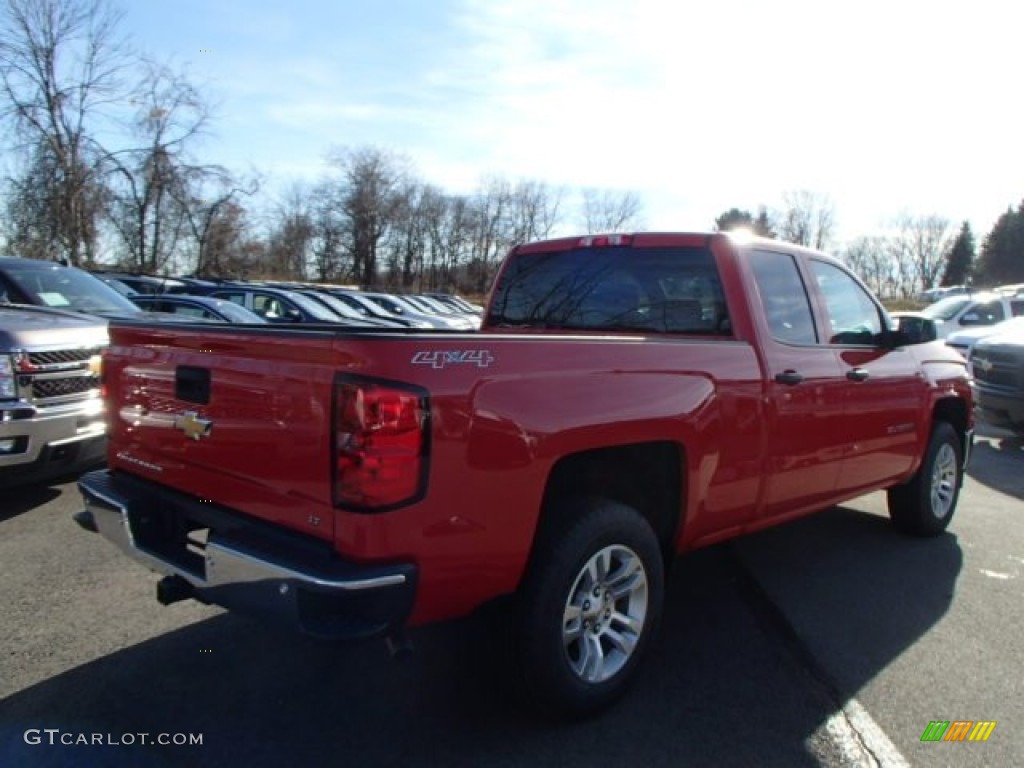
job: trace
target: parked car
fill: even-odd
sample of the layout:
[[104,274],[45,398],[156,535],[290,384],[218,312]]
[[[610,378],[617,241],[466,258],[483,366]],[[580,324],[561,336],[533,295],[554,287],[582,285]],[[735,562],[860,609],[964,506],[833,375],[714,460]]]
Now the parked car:
[[150,312],[169,313],[177,316],[184,320],[224,322],[250,324],[263,324],[267,322],[264,318],[234,302],[209,296],[193,296],[182,294],[163,294],[159,295],[137,295],[132,297],[133,302],[142,309]]
[[453,294],[439,293],[427,293],[426,295],[445,302],[469,314],[483,315],[483,307],[472,303],[459,296]]
[[1024,315],[1024,297],[1002,293],[978,293],[966,295],[957,295],[944,298],[924,308],[921,313],[935,321],[938,338],[944,338],[954,331],[967,327],[992,326],[1009,318]]
[[956,286],[949,286],[933,288],[925,291],[920,295],[921,299],[928,302],[935,302],[943,298],[959,295],[971,294],[971,289],[963,284]]
[[359,311],[351,307],[339,298],[325,291],[309,289],[303,289],[296,291],[303,295],[322,304],[327,308],[341,317],[368,327],[389,328],[402,328],[402,324],[388,319],[366,316],[362,315]]
[[317,302],[295,291],[270,287],[257,284],[232,284],[221,286],[207,294],[212,297],[228,300],[240,305],[273,323],[335,323],[344,325],[357,326],[357,322],[343,318]]
[[5,302],[47,307],[106,317],[136,317],[141,311],[131,300],[94,275],[76,268],[49,261],[11,257],[0,257],[0,303]]
[[402,295],[402,298],[424,309],[426,313],[454,321],[461,330],[477,330],[480,326],[480,317],[468,315],[460,310],[456,310],[445,303],[424,295]]
[[357,291],[330,288],[325,290],[357,311],[364,317],[372,317],[398,323],[405,327],[427,329],[435,326],[426,320],[422,320],[411,317],[403,317],[388,311],[383,307],[372,301],[361,292]]
[[90,273],[105,281],[110,280],[116,280],[130,288],[138,294],[159,294],[176,291],[181,292],[185,287],[185,283],[175,278],[161,277],[106,270],[94,270]]
[[434,328],[439,329],[467,330],[465,325],[439,316],[428,314],[400,297],[389,294],[370,292],[360,292],[363,296],[395,315],[427,323]]

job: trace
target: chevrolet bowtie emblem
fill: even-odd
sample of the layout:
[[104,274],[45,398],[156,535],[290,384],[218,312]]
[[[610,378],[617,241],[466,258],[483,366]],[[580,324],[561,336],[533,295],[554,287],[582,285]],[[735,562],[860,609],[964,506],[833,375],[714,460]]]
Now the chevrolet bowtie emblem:
[[177,417],[174,422],[174,427],[182,431],[186,437],[197,441],[202,437],[209,436],[213,425],[211,420],[200,418],[197,412],[193,411],[188,411]]

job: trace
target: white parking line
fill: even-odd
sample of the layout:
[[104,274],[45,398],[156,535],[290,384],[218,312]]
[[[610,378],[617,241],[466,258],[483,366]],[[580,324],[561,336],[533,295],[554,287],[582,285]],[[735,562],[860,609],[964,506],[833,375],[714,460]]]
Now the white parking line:
[[832,714],[825,723],[825,730],[842,755],[843,765],[856,766],[860,768],[909,768],[910,765],[884,732],[857,700],[851,698],[843,705],[842,709]]

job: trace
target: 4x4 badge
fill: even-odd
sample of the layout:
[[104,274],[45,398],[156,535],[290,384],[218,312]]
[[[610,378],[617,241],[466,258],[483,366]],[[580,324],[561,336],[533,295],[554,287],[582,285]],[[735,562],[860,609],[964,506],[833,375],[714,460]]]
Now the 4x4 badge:
[[177,417],[174,422],[174,427],[184,432],[185,436],[189,438],[197,441],[202,437],[206,437],[210,434],[213,424],[211,420],[200,418],[196,411],[188,411]]

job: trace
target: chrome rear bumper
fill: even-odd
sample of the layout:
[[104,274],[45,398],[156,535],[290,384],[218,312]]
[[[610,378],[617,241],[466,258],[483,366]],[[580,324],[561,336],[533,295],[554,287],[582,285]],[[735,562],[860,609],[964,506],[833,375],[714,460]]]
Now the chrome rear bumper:
[[214,509],[183,494],[128,475],[103,470],[84,475],[78,482],[86,507],[74,517],[81,527],[99,533],[134,559],[166,577],[160,588],[161,603],[191,597],[236,611],[290,625],[307,634],[334,639],[365,637],[399,630],[412,610],[417,570],[410,564],[367,566],[344,561],[325,544],[227,510]]

